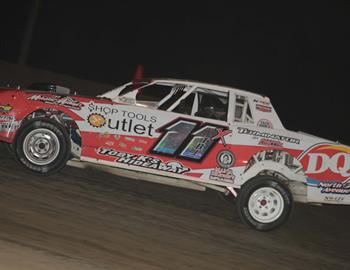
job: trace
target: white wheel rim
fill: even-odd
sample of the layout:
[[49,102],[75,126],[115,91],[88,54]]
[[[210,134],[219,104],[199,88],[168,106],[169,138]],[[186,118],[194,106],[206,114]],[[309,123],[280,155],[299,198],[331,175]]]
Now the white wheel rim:
[[261,223],[270,223],[276,221],[281,215],[283,211],[284,207],[284,201],[282,196],[276,189],[269,187],[265,187],[258,189],[252,193],[249,199],[248,204],[248,209],[251,216],[257,221]]
[[55,160],[59,154],[60,150],[60,145],[59,140],[55,133],[50,130],[41,128],[43,129],[36,129],[27,134],[24,140],[23,145],[23,151],[26,158],[32,163],[36,165],[41,165],[41,166],[49,164]]

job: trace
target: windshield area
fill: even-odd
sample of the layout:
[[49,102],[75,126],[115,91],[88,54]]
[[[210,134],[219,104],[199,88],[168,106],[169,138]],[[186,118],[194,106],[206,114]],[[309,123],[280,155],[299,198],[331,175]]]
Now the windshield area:
[[158,103],[171,92],[173,88],[171,85],[161,84],[151,84],[141,88],[137,91],[136,98],[136,102],[144,101],[148,101]]
[[[178,102],[174,104],[175,108],[171,110],[180,114],[184,114],[201,117],[219,120],[223,121],[227,121],[228,105],[228,93],[216,91],[212,89],[207,89],[199,87],[192,89],[186,89],[175,94],[169,99],[169,103],[173,103],[172,101],[176,102],[177,99]],[[186,93],[184,97],[184,92]]]
[[127,85],[120,91],[119,96],[123,96],[139,88],[146,86],[149,83],[141,82],[135,82],[131,83]]

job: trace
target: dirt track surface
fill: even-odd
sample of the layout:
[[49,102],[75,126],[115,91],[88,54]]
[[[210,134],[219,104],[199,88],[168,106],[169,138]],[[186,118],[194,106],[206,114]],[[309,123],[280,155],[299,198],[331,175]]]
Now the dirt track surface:
[[242,225],[233,211],[233,207],[212,191],[203,192],[182,189],[134,180],[122,179],[94,170],[85,170],[68,167],[58,174],[48,177],[33,176],[19,168],[17,164],[0,144],[0,269],[36,269],[143,269],[275,269],[350,269],[350,206],[322,206],[296,205],[293,216],[288,223],[279,229],[268,233],[262,233],[249,229]]

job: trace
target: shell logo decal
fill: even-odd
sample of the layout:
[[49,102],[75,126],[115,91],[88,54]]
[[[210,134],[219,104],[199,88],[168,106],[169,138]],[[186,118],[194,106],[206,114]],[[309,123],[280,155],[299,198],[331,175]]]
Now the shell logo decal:
[[99,114],[90,114],[88,117],[88,121],[91,126],[98,128],[102,127],[106,124],[106,120],[104,116]]
[[11,105],[7,104],[5,105],[0,105],[0,112],[10,112],[13,108]]

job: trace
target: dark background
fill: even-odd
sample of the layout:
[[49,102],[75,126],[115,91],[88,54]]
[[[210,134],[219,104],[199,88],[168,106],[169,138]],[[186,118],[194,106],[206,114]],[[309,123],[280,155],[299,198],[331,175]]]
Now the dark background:
[[[138,63],[143,65],[146,77],[168,77],[190,79],[231,86],[268,95],[286,128],[305,132],[350,144],[350,129],[348,125],[350,42],[350,1],[230,1],[224,2],[210,1],[50,1],[41,0],[32,40],[26,65],[117,86],[130,80]],[[32,1],[2,1],[0,20],[0,59],[11,62],[17,62],[29,14],[31,9]]]

